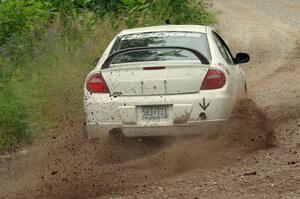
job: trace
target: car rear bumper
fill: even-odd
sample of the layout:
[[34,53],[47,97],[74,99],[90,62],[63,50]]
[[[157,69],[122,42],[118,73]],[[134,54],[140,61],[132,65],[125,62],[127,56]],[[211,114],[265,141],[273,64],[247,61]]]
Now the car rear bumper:
[[113,135],[114,130],[120,130],[124,136],[129,137],[133,137],[156,136],[174,136],[197,135],[209,135],[219,133],[219,132],[223,125],[226,120],[224,119],[217,120],[189,122],[183,125],[173,125],[151,126],[128,126],[120,124],[104,124],[90,123],[86,124],[87,136],[89,138],[96,138],[108,136],[111,132]]
[[[108,135],[113,130],[118,129],[122,131],[125,136],[161,136],[184,135],[198,135],[211,133],[220,128],[231,112],[235,101],[232,95],[223,90],[216,90],[212,91],[202,91],[198,93],[174,95],[154,96],[135,96],[113,97],[103,94],[90,94],[86,91],[85,96],[86,130],[88,138],[94,138]],[[169,115],[168,119],[156,121],[146,121],[141,118],[139,109],[144,106],[159,106],[163,105],[169,107]]]

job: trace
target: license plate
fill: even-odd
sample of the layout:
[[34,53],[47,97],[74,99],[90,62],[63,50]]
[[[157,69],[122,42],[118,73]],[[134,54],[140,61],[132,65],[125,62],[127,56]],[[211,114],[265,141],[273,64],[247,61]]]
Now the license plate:
[[144,106],[141,108],[142,114],[142,119],[145,120],[156,120],[167,119],[169,115],[168,112],[168,106]]

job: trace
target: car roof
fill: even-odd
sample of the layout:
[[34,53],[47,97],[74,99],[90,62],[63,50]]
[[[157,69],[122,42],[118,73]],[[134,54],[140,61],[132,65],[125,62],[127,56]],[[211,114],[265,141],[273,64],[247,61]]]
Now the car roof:
[[121,31],[118,35],[120,36],[130,34],[140,33],[153,32],[172,31],[181,31],[196,32],[207,33],[207,29],[212,29],[208,26],[194,25],[161,25],[163,26],[158,26],[144,27],[140,28],[128,29]]

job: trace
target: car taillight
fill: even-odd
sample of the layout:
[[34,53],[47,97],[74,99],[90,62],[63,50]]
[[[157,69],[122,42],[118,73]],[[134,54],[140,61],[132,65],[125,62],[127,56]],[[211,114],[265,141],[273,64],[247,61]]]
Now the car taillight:
[[201,90],[206,90],[222,88],[225,85],[226,81],[226,77],[222,71],[217,70],[209,69],[204,80],[201,87]]
[[86,83],[86,86],[89,92],[94,93],[109,93],[109,90],[101,74],[92,74],[88,79]]

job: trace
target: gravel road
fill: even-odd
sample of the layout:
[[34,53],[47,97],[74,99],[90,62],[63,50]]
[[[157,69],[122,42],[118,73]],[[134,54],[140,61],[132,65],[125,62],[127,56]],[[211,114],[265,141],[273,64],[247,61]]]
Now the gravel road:
[[211,2],[213,11],[218,13],[219,24],[217,28],[235,53],[242,51],[251,54],[251,62],[243,66],[247,76],[250,100],[238,105],[230,120],[218,138],[205,137],[199,138],[171,138],[137,140],[126,140],[121,143],[110,141],[87,142],[81,135],[80,126],[66,120],[66,128],[57,136],[43,142],[39,140],[31,146],[16,154],[0,157],[0,198],[189,198],[300,198],[300,0],[215,0]]

